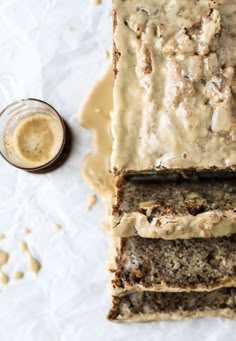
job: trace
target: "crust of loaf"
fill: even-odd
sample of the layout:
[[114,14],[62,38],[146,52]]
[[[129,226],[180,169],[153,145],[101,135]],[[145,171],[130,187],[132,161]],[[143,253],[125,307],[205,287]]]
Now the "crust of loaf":
[[196,318],[209,317],[221,317],[231,319],[236,319],[236,312],[231,310],[232,309],[220,309],[218,310],[199,311],[191,312],[177,312],[169,314],[167,313],[137,314],[130,314],[126,316],[119,316],[119,314],[115,320],[111,319],[108,314],[108,320],[112,321],[113,322],[125,322],[129,323],[136,322],[147,322],[167,320],[179,320]]
[[157,320],[177,320],[187,318],[194,318],[210,316],[217,316],[226,317],[232,319],[236,319],[235,288],[224,288],[211,292],[206,292],[198,293],[194,292],[186,293],[168,293],[164,292],[156,293],[149,293],[147,292],[130,294],[123,297],[119,297],[113,296],[112,301],[112,306],[107,317],[109,320],[117,322],[147,322]]

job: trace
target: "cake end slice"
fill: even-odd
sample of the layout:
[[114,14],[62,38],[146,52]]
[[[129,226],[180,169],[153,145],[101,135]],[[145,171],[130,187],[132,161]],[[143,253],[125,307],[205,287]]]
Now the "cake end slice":
[[178,320],[186,318],[211,317],[215,316],[236,319],[236,288],[223,288],[215,291],[209,292],[170,293],[162,292],[136,292],[120,297],[113,297],[112,307],[107,316],[108,320],[116,322],[146,322],[158,320]]

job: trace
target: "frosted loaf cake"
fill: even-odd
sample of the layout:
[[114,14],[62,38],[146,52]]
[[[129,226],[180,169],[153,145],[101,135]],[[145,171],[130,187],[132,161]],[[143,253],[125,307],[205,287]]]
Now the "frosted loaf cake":
[[113,110],[111,114],[112,150],[110,161],[110,169],[116,177],[116,191],[111,212],[111,229],[114,236],[109,261],[113,302],[108,318],[113,321],[144,321],[204,316],[221,316],[235,318],[235,304],[236,260],[235,255],[236,229],[236,73],[236,0],[113,0],[114,48],[114,73]]

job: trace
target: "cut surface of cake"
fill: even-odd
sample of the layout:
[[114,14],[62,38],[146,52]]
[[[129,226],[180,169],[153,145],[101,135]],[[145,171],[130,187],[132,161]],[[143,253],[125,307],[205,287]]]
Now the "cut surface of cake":
[[113,297],[113,304],[107,318],[112,321],[123,322],[145,322],[157,320],[176,320],[186,318],[194,318],[208,316],[217,316],[235,319],[236,317],[236,288],[223,288],[210,292],[171,293],[161,292],[136,292],[120,297]]
[[158,174],[134,175],[125,175],[117,184],[117,193],[113,207],[111,218],[111,231],[113,235],[124,237],[139,235],[146,238],[161,238],[168,239],[202,237],[214,237],[231,235],[236,232],[236,173],[229,171],[186,171],[166,170],[164,171],[159,171]]
[[127,293],[135,291],[168,291],[172,292],[183,291],[210,291],[222,287],[236,286],[236,234],[230,237],[179,239],[175,240],[153,239],[148,239],[139,237],[121,238],[113,238],[112,244],[110,251],[108,267],[111,274],[111,285],[112,293],[117,296],[121,296]]
[[236,165],[236,80],[235,76],[236,56],[236,0],[139,0],[113,0],[115,81],[114,86],[114,106],[111,116],[111,124],[113,140],[113,149],[111,157],[111,170],[116,173],[155,171],[164,168],[176,168],[183,169],[192,167],[196,169],[209,169],[213,167],[224,169],[228,167],[234,169]]

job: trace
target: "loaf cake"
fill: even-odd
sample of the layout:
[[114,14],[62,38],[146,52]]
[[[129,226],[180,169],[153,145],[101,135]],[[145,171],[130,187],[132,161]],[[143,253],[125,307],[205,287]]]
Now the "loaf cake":
[[222,288],[211,292],[185,292],[177,293],[155,292],[136,292],[120,297],[113,297],[113,305],[108,315],[108,319],[112,321],[123,322],[144,322],[158,320],[176,320],[186,318],[192,318],[208,316],[218,316],[236,319],[236,288]]
[[207,238],[178,239],[174,240],[154,239],[142,238],[137,236],[128,238],[113,238],[109,259],[109,268],[111,276],[111,285],[113,295],[120,296],[130,292],[143,290],[148,291],[168,291],[172,292],[183,291],[208,291],[223,287],[236,286],[236,234],[229,237]]
[[116,192],[113,200],[110,220],[113,239],[109,262],[113,300],[113,306],[108,316],[112,321],[148,321],[158,319],[175,319],[202,316],[223,316],[235,318],[236,254],[236,101],[236,28],[234,24],[236,13],[236,0],[113,0],[114,48],[114,70],[113,109],[111,113],[112,149],[110,161],[111,172],[116,176]]

